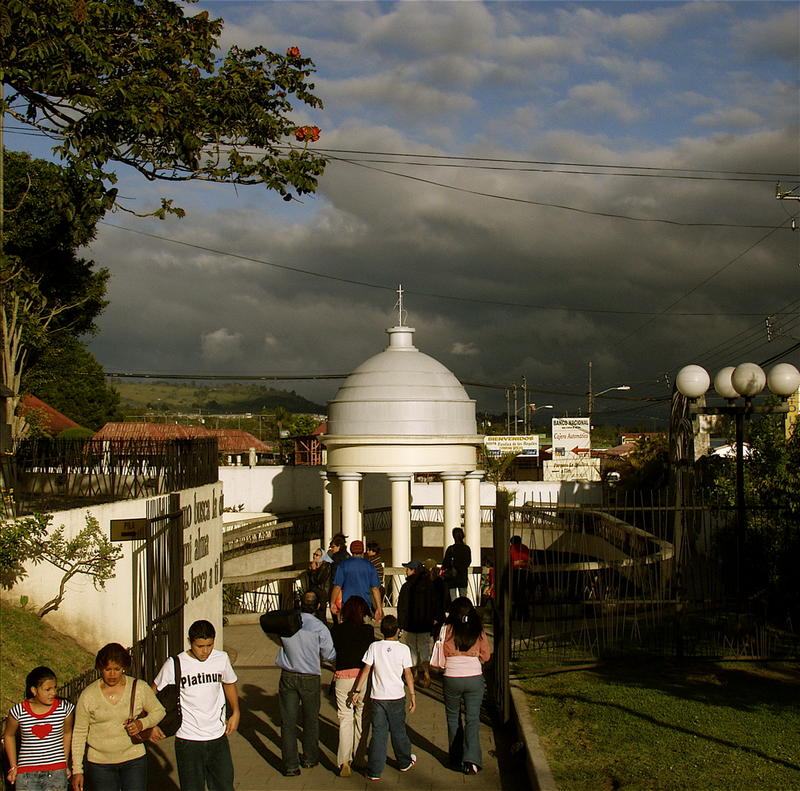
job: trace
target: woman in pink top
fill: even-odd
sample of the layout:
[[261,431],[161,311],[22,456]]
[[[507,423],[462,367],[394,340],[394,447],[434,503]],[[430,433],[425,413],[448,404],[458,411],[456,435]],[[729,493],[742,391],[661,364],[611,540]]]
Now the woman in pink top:
[[[444,649],[445,661],[443,687],[448,733],[448,740],[451,766],[468,774],[476,774],[481,770],[482,758],[480,743],[480,709],[485,690],[482,666],[490,658],[491,650],[476,609],[468,598],[463,596],[455,599],[451,604],[444,628]],[[458,743],[457,734],[461,731],[462,723],[461,709],[462,701],[464,705],[463,730],[463,747]]]

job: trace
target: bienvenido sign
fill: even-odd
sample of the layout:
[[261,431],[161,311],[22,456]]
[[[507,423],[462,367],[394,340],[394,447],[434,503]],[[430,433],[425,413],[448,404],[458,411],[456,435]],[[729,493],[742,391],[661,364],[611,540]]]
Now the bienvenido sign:
[[539,445],[540,439],[539,435],[492,435],[484,437],[484,445],[488,455],[497,457],[508,454],[513,454],[523,457],[539,457]]

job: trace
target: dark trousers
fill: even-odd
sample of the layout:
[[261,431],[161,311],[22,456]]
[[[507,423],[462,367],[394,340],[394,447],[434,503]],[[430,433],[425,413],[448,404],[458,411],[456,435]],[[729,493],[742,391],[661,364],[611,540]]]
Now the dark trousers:
[[205,741],[195,741],[175,737],[175,754],[181,791],[205,791],[207,784],[209,791],[233,791],[234,774],[232,760],[227,735],[216,739]]
[[[458,764],[462,762],[469,762],[482,767],[482,757],[480,739],[480,711],[485,689],[484,677],[480,675],[467,677],[444,677],[443,682],[444,701],[448,732],[449,751],[451,764]],[[462,721],[461,708],[462,700],[464,705],[464,716]],[[463,743],[458,743],[463,737]]]
[[407,733],[405,721],[405,698],[394,700],[371,700],[372,708],[372,735],[369,746],[367,771],[370,777],[380,777],[385,766],[387,755],[387,737],[391,735],[392,746],[400,769],[404,769],[411,764],[411,743]]
[[284,771],[293,771],[299,768],[299,758],[297,748],[297,726],[302,705],[302,721],[303,725],[302,742],[305,763],[313,764],[319,761],[319,734],[320,686],[320,675],[293,673],[282,669],[279,684],[279,703],[281,718],[281,743],[283,766]]
[[101,764],[86,761],[86,772],[91,783],[91,787],[97,791],[147,791],[147,755],[125,762],[110,764]]

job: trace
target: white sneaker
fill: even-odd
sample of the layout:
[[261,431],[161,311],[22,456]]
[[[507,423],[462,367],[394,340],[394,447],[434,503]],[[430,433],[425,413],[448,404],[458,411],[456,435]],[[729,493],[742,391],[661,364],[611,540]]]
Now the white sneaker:
[[413,768],[417,760],[417,759],[416,755],[412,753],[410,757],[410,761],[409,765],[402,769],[399,770],[402,772],[406,772]]

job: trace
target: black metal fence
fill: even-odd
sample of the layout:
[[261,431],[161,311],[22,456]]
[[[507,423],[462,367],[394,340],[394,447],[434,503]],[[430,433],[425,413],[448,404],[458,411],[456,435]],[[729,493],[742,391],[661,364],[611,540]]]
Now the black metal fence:
[[509,510],[509,534],[518,536],[530,561],[510,570],[507,605],[511,620],[511,650],[515,657],[529,655],[564,660],[634,652],[696,657],[800,658],[800,638],[796,614],[797,596],[789,594],[781,568],[786,560],[780,549],[782,524],[791,529],[791,514],[778,508],[749,511],[746,546],[736,544],[734,509],[711,502],[675,507],[670,492],[627,493],[601,506],[544,503]]
[[14,505],[16,514],[61,510],[117,500],[149,497],[217,482],[218,476],[217,437],[200,438],[165,440],[79,440],[37,439],[22,441],[13,457]]

